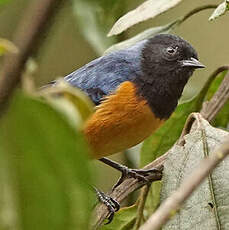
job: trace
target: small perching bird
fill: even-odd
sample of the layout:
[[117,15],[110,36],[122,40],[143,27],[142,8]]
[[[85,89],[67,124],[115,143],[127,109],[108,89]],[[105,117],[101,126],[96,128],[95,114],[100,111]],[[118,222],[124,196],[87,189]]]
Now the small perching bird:
[[197,54],[193,47],[187,42],[178,36],[167,34],[161,34],[139,42],[129,48],[113,52],[109,54],[96,59],[70,74],[64,78],[65,81],[85,92],[91,99],[96,106],[95,112],[87,121],[84,128],[84,134],[91,148],[92,156],[116,168],[124,173],[140,179],[144,179],[145,171],[128,169],[125,167],[104,157],[127,149],[138,144],[158,129],[170,116],[175,109],[182,94],[184,87],[196,68],[202,68],[205,66],[199,62]]

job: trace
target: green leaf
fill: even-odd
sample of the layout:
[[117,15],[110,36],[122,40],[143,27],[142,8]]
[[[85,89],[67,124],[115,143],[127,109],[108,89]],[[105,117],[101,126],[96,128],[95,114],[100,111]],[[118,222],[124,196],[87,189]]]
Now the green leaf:
[[108,36],[116,35],[121,33],[132,26],[143,21],[153,18],[162,13],[168,10],[176,5],[182,1],[180,0],[163,0],[157,1],[153,0],[149,0],[147,1],[146,1],[135,9],[129,12],[120,18],[114,25],[108,34]]
[[[227,128],[229,123],[229,101],[227,101],[225,105],[223,107],[218,113],[216,117],[212,123],[212,125],[216,127]],[[229,71],[225,71],[223,72],[217,76],[217,77],[213,82],[207,93],[206,98],[208,101],[212,97],[217,90],[225,76],[228,72]]]
[[210,21],[214,20],[219,17],[225,14],[227,10],[228,12],[229,8],[229,1],[227,0],[224,1],[224,2],[218,5],[218,7],[217,7],[209,18]]
[[[162,228],[163,230],[178,229],[194,229],[203,230],[207,229],[209,230],[228,229],[229,223],[229,198],[228,194],[229,188],[229,158],[227,158],[222,162],[221,162],[193,193],[185,202],[173,218]],[[191,132],[184,137],[185,143],[184,145],[174,145],[170,150],[164,166],[162,182],[161,199],[162,202],[170,196],[173,192],[179,188],[181,184],[199,165],[202,159],[209,155],[218,147],[223,143],[225,138],[229,136],[229,133],[217,128],[212,127],[206,120],[200,119],[196,128],[192,129]]]
[[[14,97],[8,112],[1,121],[0,126],[1,131],[0,142],[0,164],[5,180],[0,183],[1,187],[0,190],[9,191],[0,197],[0,203],[4,203],[6,208],[0,204],[0,218],[6,220],[0,223],[0,229],[6,229],[7,226],[20,226],[16,229],[30,230],[61,229],[87,229],[92,205],[91,193],[88,184],[91,184],[91,175],[90,171],[87,146],[80,132],[73,129],[65,119],[63,115],[55,110],[49,105],[37,99],[19,93]],[[11,222],[9,216],[12,219],[12,223],[6,223]]]
[[131,38],[116,44],[108,48],[105,52],[105,54],[118,50],[125,49],[133,45],[142,40],[147,39],[156,35],[156,34],[163,33],[169,33],[174,27],[180,23],[180,21],[179,19],[175,21],[163,26],[155,27],[148,29],[142,32]]
[[135,205],[125,208],[123,208],[115,214],[113,221],[108,225],[105,225],[101,227],[101,230],[129,230],[133,229],[133,228],[135,221],[136,218],[137,206]]
[[109,29],[120,16],[125,5],[125,1],[117,0],[109,0],[111,1],[103,0],[97,0],[99,1],[91,0],[73,0],[73,10],[76,17],[76,21],[79,25],[81,32],[97,53],[99,55],[103,54],[104,51],[110,46],[116,42],[116,38],[107,38],[106,35]]
[[215,127],[228,128],[229,122],[229,101],[227,101],[223,108],[221,110],[217,115],[215,119],[214,120],[213,124]]

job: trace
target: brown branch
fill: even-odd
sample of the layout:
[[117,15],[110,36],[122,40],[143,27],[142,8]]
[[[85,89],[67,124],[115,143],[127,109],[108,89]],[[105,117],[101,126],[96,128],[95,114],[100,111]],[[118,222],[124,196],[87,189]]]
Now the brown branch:
[[47,24],[50,24],[50,20],[57,12],[57,10],[64,1],[65,0],[40,0],[38,1],[34,0],[29,6],[26,11],[24,16],[21,21],[13,39],[13,43],[18,47],[19,51],[17,54],[10,54],[6,55],[4,61],[1,73],[0,74],[0,116],[2,113],[2,111],[14,89],[20,81],[23,70],[26,62],[33,52],[38,48],[37,44],[43,39],[44,33],[47,29]]
[[176,212],[182,204],[203,181],[209,174],[225,157],[229,155],[229,138],[227,138],[223,144],[213,153],[208,157],[203,160],[200,164],[187,179],[186,178],[177,191],[174,192],[170,197],[165,200],[155,212],[139,230],[156,230],[160,228],[163,224],[167,222],[174,212]]

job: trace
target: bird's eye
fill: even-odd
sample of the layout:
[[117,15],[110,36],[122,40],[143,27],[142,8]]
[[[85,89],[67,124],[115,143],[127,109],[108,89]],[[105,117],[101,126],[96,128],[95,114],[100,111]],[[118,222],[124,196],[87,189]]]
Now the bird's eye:
[[177,52],[177,48],[179,47],[172,48],[174,47],[168,47],[166,50],[167,53],[171,55],[173,55]]

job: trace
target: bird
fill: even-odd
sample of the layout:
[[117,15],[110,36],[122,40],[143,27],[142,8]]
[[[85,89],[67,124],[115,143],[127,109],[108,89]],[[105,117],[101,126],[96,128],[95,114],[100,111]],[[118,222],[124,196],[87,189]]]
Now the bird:
[[96,106],[96,111],[85,124],[84,133],[92,151],[92,156],[98,159],[127,149],[141,142],[150,135],[164,123],[170,116],[175,109],[182,94],[185,85],[195,69],[205,67],[198,60],[197,53],[190,44],[180,37],[169,34],[160,34],[148,39],[144,40],[126,49],[116,51],[96,59],[70,74],[63,79],[73,86],[78,88],[86,93]]
[[[115,153],[123,151],[140,143],[156,131],[171,115],[175,109],[182,94],[184,87],[193,73],[195,69],[205,67],[198,59],[197,51],[189,43],[179,36],[170,34],[159,34],[141,41],[130,47],[109,53],[94,60],[84,66],[64,77],[64,81],[86,93],[95,105],[95,111],[85,123],[83,132],[91,150],[92,157],[101,161],[121,171],[123,175],[118,183],[119,184],[127,174],[139,179],[144,179],[146,172],[139,170],[133,170],[110,160],[106,157]],[[52,85],[58,83],[55,81],[50,83]]]

